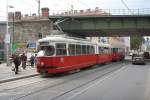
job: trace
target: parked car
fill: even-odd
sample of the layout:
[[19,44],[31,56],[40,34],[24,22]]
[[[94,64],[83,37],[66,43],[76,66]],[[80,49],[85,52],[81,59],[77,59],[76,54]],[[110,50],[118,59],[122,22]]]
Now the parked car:
[[145,59],[150,59],[150,55],[149,52],[144,52],[144,54],[143,54]]
[[133,54],[133,52],[129,52],[128,55],[128,56],[132,56]]
[[137,55],[133,57],[132,60],[132,64],[141,64],[145,65],[145,60],[143,56],[144,55]]

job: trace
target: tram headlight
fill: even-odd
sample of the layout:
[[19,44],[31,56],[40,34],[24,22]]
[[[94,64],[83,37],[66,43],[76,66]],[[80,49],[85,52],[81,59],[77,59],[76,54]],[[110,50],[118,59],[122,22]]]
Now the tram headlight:
[[44,62],[41,62],[41,66],[44,66]]

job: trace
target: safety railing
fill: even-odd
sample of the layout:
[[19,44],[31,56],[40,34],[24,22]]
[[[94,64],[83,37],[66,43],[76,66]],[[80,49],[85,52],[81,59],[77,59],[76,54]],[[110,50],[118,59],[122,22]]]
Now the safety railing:
[[91,15],[95,16],[98,15],[96,16],[105,15],[150,15],[150,8],[134,9],[100,9],[96,8],[94,9],[78,10],[50,10],[49,15],[52,16],[93,16]]

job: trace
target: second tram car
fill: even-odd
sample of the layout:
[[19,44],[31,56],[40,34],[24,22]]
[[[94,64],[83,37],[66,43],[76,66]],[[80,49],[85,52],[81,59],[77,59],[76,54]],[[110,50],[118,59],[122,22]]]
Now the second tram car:
[[96,64],[99,64],[118,60],[122,60],[124,57],[123,48],[114,48],[109,45],[97,44],[84,39],[76,38],[65,36],[60,35],[55,35],[53,36],[48,36],[42,39],[38,40],[38,53],[36,59],[36,68],[38,73],[45,74],[49,73],[52,74],[68,72],[74,70],[80,69],[86,67],[92,66]]

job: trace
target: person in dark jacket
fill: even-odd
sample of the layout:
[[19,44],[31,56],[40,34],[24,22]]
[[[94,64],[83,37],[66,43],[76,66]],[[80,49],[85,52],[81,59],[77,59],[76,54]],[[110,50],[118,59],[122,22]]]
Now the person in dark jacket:
[[27,56],[25,54],[24,52],[21,56],[21,60],[22,66],[23,69],[27,69],[26,68]]
[[34,67],[34,64],[35,58],[33,54],[30,59],[31,65],[31,67]]
[[21,62],[20,59],[19,55],[14,54],[16,55],[13,56],[13,60],[15,67],[15,74],[18,74],[18,68]]

